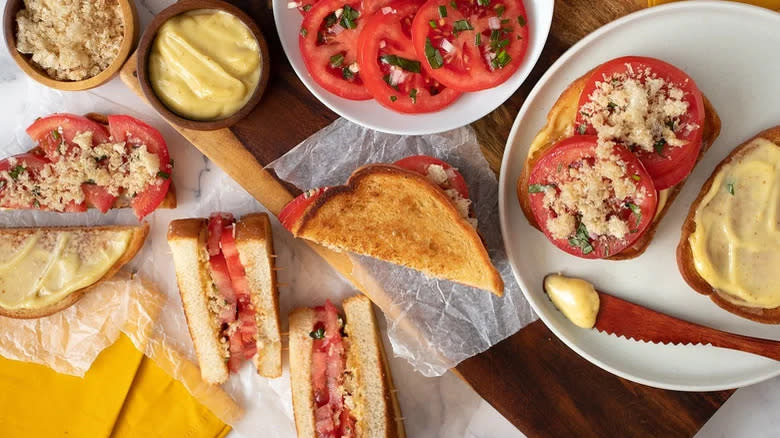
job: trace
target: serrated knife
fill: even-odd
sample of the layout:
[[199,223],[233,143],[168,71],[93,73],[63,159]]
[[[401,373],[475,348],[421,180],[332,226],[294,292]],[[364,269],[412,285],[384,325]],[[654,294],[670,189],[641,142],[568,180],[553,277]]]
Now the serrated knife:
[[602,332],[632,339],[655,343],[672,344],[711,344],[712,346],[737,350],[752,353],[780,361],[780,341],[756,338],[725,332],[679,319],[624,300],[603,292],[597,291],[600,301],[598,314],[594,328]]

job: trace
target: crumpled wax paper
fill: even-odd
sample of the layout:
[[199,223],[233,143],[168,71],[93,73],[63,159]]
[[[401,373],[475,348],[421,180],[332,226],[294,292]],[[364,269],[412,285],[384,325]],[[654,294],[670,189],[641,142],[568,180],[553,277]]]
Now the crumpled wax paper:
[[[514,333],[537,318],[513,277],[504,249],[499,224],[497,179],[482,154],[473,128],[465,127],[437,135],[415,136],[401,136],[382,133],[339,119],[306,140],[270,165],[279,177],[303,190],[323,186],[343,185],[355,169],[368,163],[390,163],[411,155],[430,155],[446,161],[462,173],[468,185],[478,221],[478,229],[485,242],[492,260],[505,282],[504,296],[499,298],[486,291],[429,277],[416,271],[365,256],[350,255],[355,263],[353,274],[367,290],[368,296],[389,296],[390,304],[382,307],[387,320],[388,332],[395,354],[406,359],[419,372],[427,376],[441,375],[465,359],[481,352]],[[376,300],[381,307],[383,300]]]

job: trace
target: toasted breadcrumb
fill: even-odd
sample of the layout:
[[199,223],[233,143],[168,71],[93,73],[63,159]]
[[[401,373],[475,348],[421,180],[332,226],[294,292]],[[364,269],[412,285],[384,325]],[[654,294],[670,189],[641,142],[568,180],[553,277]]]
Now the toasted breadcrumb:
[[17,38],[17,49],[20,53],[32,55],[32,61],[41,67],[52,79],[77,81],[90,78],[105,70],[117,58],[123,38],[124,26],[119,0],[24,0],[25,8],[18,12],[16,18],[18,27]]

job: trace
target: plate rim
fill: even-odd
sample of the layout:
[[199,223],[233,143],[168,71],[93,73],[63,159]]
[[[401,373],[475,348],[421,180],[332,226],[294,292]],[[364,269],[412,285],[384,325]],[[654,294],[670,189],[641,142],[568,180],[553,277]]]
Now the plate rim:
[[[527,53],[527,61],[531,66],[526,74],[510,92],[502,99],[498,99],[492,108],[486,107],[486,111],[481,111],[473,116],[464,119],[463,123],[454,123],[434,129],[427,129],[423,126],[416,128],[412,126],[403,130],[396,130],[361,121],[345,112],[341,111],[334,106],[324,97],[323,93],[329,93],[324,90],[320,93],[314,80],[306,77],[310,75],[305,68],[299,69],[292,60],[289,51],[297,49],[297,45],[292,49],[279,31],[282,19],[281,14],[290,9],[277,7],[278,3],[286,0],[271,0],[275,29],[280,41],[284,55],[298,78],[304,85],[309,92],[313,94],[318,101],[339,116],[361,126],[385,133],[397,135],[432,135],[463,127],[483,118],[494,111],[512,97],[526,81],[536,66],[546,45],[550,32],[555,8],[554,1],[549,5],[550,9],[549,18],[537,23],[543,25],[543,40],[538,51],[533,59],[530,57],[531,53]],[[378,102],[376,105],[388,111],[393,111],[382,107]],[[507,81],[511,79],[519,72],[515,72]],[[340,100],[340,97],[333,95]]]
[[551,77],[559,71],[566,62],[593,41],[611,32],[614,28],[623,26],[634,21],[656,15],[665,15],[681,9],[697,9],[708,8],[721,9],[741,14],[756,14],[780,21],[780,13],[761,7],[740,3],[724,1],[696,0],[692,1],[679,2],[642,9],[608,23],[591,32],[568,49],[545,71],[526,98],[514,121],[506,142],[499,175],[499,219],[504,246],[514,277],[531,306],[550,331],[561,341],[583,358],[602,369],[614,375],[645,385],[662,389],[684,391],[719,391],[752,385],[780,375],[780,366],[775,370],[737,381],[706,385],[668,383],[636,375],[609,365],[580,348],[573,340],[569,339],[556,327],[556,323],[550,319],[530,292],[518,271],[509,237],[509,224],[507,200],[507,191],[510,186],[506,180],[510,165],[508,157],[518,134],[521,121],[531,109],[531,104]]

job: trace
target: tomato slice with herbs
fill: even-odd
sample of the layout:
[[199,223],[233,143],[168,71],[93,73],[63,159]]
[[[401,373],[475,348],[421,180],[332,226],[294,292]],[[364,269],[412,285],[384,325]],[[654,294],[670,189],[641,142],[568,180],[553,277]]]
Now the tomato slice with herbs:
[[429,0],[421,7],[412,24],[412,34],[415,50],[423,61],[423,66],[433,77],[446,86],[461,91],[477,91],[496,86],[507,80],[520,66],[527,50],[529,30],[526,20],[526,13],[522,0]]
[[45,206],[39,205],[18,205],[17,203],[4,199],[4,192],[8,182],[7,178],[11,178],[15,180],[23,174],[28,173],[31,180],[35,182],[35,177],[40,171],[46,165],[47,161],[39,155],[31,153],[26,153],[3,159],[0,163],[0,172],[8,172],[8,177],[6,178],[0,177],[0,207],[12,209],[27,209],[36,208],[45,209]]
[[408,0],[389,4],[367,19],[358,41],[358,60],[365,87],[379,103],[393,110],[405,113],[420,113],[437,111],[445,107],[458,98],[462,93],[444,86],[434,79],[422,67],[421,61],[414,49],[411,38],[411,23],[422,1]]
[[[657,193],[652,179],[636,156],[622,145],[611,144],[600,151],[596,136],[573,136],[558,143],[537,161],[530,174],[528,190],[531,208],[537,224],[552,243],[569,254],[588,259],[605,258],[619,253],[639,239],[653,220],[657,205]],[[600,234],[588,229],[586,221],[594,208],[609,232]],[[573,196],[582,196],[584,208],[578,208],[569,204]],[[615,160],[602,165],[604,150]],[[623,227],[624,235],[619,236],[612,231],[617,226]],[[617,192],[630,194],[618,196]],[[600,169],[612,169],[607,172]]]
[[316,188],[307,191],[298,196],[286,205],[279,214],[278,218],[281,223],[287,230],[292,231],[292,228],[302,216],[311,204],[315,202],[319,196],[327,190],[327,188]]
[[307,69],[314,80],[328,91],[346,99],[357,100],[366,100],[372,97],[365,88],[358,62],[357,40],[368,14],[362,11],[360,1],[352,0],[320,0],[307,12],[302,23],[299,38],[299,46]]
[[395,165],[420,174],[427,177],[429,173],[430,166],[434,165],[441,166],[444,170],[447,176],[447,181],[439,185],[443,190],[454,189],[459,193],[462,198],[469,199],[469,191],[465,180],[458,170],[447,163],[436,158],[424,155],[417,155],[404,158],[394,163]]
[[155,210],[165,198],[170,187],[171,181],[172,162],[170,158],[166,142],[159,131],[143,122],[127,115],[112,115],[108,117],[109,129],[111,136],[115,142],[124,142],[130,147],[146,146],[147,151],[158,156],[160,163],[160,169],[154,182],[149,185],[147,189],[141,192],[132,195],[131,206],[139,220]]
[[111,209],[117,198],[114,196],[104,187],[88,183],[85,183],[80,186],[83,192],[87,203],[104,213]]
[[[76,135],[83,132],[92,132],[92,145],[109,142],[109,131],[102,125],[83,116],[62,113],[47,116],[38,119],[26,129],[27,134],[42,148],[49,160],[56,161],[73,147],[77,147],[73,140]],[[64,144],[65,148],[60,147]]]
[[[606,94],[603,90],[608,84],[619,92],[625,88],[625,81],[632,78],[642,84],[652,81],[663,80],[663,85],[656,89],[657,86],[648,87],[645,96],[634,97],[625,104],[609,101],[606,109],[599,107],[606,117],[607,124],[614,125],[614,119],[624,113],[637,109],[648,112],[647,100],[652,101],[654,94],[658,94],[658,98],[669,99],[672,88],[676,88],[683,93],[672,104],[683,103],[687,105],[687,110],[684,114],[674,117],[654,118],[656,127],[648,121],[645,127],[652,135],[652,149],[638,147],[625,137],[609,138],[627,145],[637,156],[653,179],[657,189],[661,190],[672,186],[685,179],[695,166],[701,147],[705,112],[702,95],[692,78],[677,67],[655,58],[630,56],[611,60],[597,67],[589,77],[580,96],[575,130],[580,134],[597,135],[597,130],[591,122],[594,111],[590,108],[595,104],[589,104],[594,98],[598,99],[600,94]],[[671,134],[676,138],[677,145],[673,145],[665,139]],[[614,132],[614,127],[610,125],[609,130]],[[646,121],[652,118],[645,115]]]

